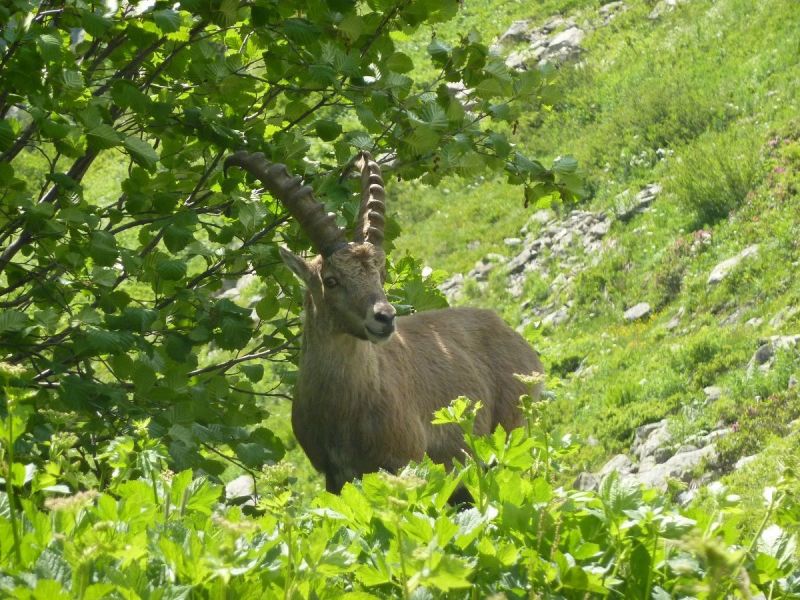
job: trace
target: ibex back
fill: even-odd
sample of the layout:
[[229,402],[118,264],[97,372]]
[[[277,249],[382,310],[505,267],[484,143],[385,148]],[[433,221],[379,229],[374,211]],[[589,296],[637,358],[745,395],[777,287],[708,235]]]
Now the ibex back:
[[461,395],[483,402],[475,427],[476,434],[488,433],[500,424],[508,431],[523,424],[518,398],[526,389],[513,375],[542,373],[541,361],[527,342],[491,311],[471,308],[451,308],[397,317],[384,292],[386,258],[382,248],[385,195],[378,165],[366,153],[361,157],[362,201],[353,242],[347,242],[333,215],[326,214],[308,186],[301,186],[299,179],[290,177],[283,165],[269,163],[262,155],[239,152],[228,158],[226,165],[240,166],[258,178],[298,221],[320,255],[309,262],[281,247],[282,259],[306,286],[304,331],[297,387],[292,409],[292,422],[295,435],[316,469],[325,474],[327,490],[338,493],[346,482],[381,468],[394,472],[425,454],[448,466],[466,450],[459,428],[432,426],[433,413]]

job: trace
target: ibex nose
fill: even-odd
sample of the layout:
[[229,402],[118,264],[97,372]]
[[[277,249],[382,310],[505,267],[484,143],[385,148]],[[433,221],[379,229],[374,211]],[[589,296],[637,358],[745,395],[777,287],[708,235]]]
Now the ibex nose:
[[373,307],[374,312],[373,316],[375,320],[387,327],[389,327],[393,325],[396,314],[395,308],[390,303],[378,303]]

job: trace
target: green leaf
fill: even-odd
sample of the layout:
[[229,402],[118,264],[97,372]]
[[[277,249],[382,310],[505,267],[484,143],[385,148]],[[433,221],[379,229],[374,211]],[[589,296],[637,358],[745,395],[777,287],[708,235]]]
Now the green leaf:
[[469,576],[471,575],[473,568],[466,558],[459,557],[447,554],[443,556],[437,565],[432,574],[424,578],[425,582],[443,591],[466,588],[472,586]]
[[279,300],[277,296],[270,295],[263,298],[256,304],[255,309],[259,318],[265,321],[272,319],[278,312],[280,307]]
[[335,121],[327,119],[321,119],[316,121],[314,125],[317,136],[324,141],[332,141],[341,135],[342,131],[341,125]]
[[411,58],[407,55],[401,52],[396,52],[389,57],[385,62],[385,66],[389,69],[398,73],[406,73],[414,69],[414,64]]
[[0,333],[7,332],[15,332],[20,331],[27,326],[29,319],[24,313],[15,309],[7,309],[0,311]]
[[41,34],[37,40],[37,44],[39,47],[41,56],[48,62],[52,62],[61,58],[61,41],[57,36],[50,34]]
[[124,139],[123,144],[130,154],[136,163],[147,169],[152,171],[156,166],[159,160],[159,156],[155,149],[150,144],[144,140],[139,138],[130,136]]
[[270,461],[270,454],[268,450],[259,444],[248,442],[236,444],[235,449],[236,456],[247,466],[255,469],[259,469]]
[[241,370],[250,381],[254,383],[258,382],[263,378],[264,374],[264,366],[260,364],[251,364],[247,365],[241,365]]
[[65,70],[62,75],[65,85],[69,88],[76,91],[82,90],[85,86],[84,81],[82,74],[78,71],[74,70]]
[[570,174],[576,172],[578,165],[577,160],[571,156],[564,156],[562,157],[558,157],[553,163],[552,170],[557,173],[562,174]]
[[187,270],[187,266],[184,260],[172,259],[167,259],[159,262],[156,267],[156,271],[161,278],[168,281],[178,281],[185,277]]
[[16,137],[14,130],[11,124],[8,120],[4,119],[0,121],[0,151],[6,150],[14,144]]
[[245,318],[228,316],[223,318],[220,324],[220,330],[215,336],[215,341],[222,349],[231,350],[235,350],[243,348],[251,339],[253,332],[253,326],[252,322],[249,318]]
[[88,11],[81,11],[81,23],[86,32],[96,38],[102,37],[113,24],[112,20],[99,14]]
[[90,234],[89,249],[89,255],[97,265],[104,266],[114,266],[118,257],[118,250],[115,237],[112,234],[105,231],[94,231]]
[[106,322],[110,328],[118,330],[124,330],[145,333],[149,331],[151,326],[158,316],[158,313],[154,310],[142,308],[125,308],[120,316],[115,316],[111,315],[106,317]]
[[177,31],[180,27],[181,23],[181,16],[176,12],[170,9],[165,9],[161,10],[157,10],[152,13],[154,22],[163,33],[169,33]]
[[125,108],[130,108],[139,113],[143,113],[147,110],[150,103],[149,97],[144,93],[134,84],[128,81],[121,80],[114,83],[111,90],[111,96],[116,104]]
[[221,498],[222,486],[215,485],[204,478],[199,478],[192,481],[187,488],[188,500],[186,503],[187,510],[198,512],[207,516],[212,514],[214,508]]
[[122,143],[122,137],[112,126],[105,124],[101,124],[89,130],[86,135],[90,147],[99,150],[115,147]]
[[168,250],[173,253],[177,253],[183,251],[194,239],[193,232],[188,228],[172,223],[166,227],[164,234],[164,243]]

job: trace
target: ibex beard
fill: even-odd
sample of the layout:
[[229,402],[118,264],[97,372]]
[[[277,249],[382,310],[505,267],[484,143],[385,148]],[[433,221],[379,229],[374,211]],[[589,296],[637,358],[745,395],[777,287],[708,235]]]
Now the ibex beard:
[[514,375],[544,372],[540,360],[528,343],[491,311],[471,308],[454,308],[422,312],[398,318],[384,291],[386,258],[382,248],[385,195],[379,167],[366,153],[361,157],[362,201],[353,241],[348,243],[332,215],[326,215],[309,188],[287,174],[285,167],[267,162],[262,155],[239,152],[228,158],[227,165],[241,166],[261,180],[295,217],[320,254],[310,262],[282,247],[280,256],[306,287],[304,330],[297,385],[292,408],[292,424],[295,435],[315,468],[326,476],[326,489],[337,494],[346,482],[381,469],[394,472],[426,455],[449,468],[454,459],[463,459],[466,448],[462,433],[457,426],[432,426],[433,413],[461,395],[484,403],[473,428],[476,434],[488,434],[500,424],[508,431],[524,424],[518,398],[528,390]]

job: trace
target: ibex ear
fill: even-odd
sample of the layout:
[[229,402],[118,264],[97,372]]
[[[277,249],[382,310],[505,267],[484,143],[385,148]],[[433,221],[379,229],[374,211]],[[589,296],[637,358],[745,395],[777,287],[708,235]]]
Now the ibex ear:
[[301,257],[293,253],[289,250],[279,245],[279,251],[283,261],[304,284],[308,285],[312,276],[312,272],[307,262]]

